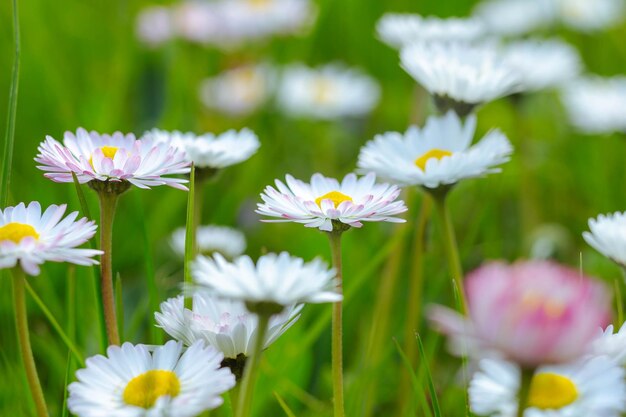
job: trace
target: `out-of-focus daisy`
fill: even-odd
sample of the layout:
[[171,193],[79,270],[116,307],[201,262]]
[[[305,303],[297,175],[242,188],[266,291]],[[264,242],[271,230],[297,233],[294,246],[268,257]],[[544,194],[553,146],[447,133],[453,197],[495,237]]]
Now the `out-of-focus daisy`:
[[338,64],[331,64],[315,69],[306,67],[302,65],[292,65],[284,70],[277,94],[278,103],[283,112],[289,115],[299,117],[309,117],[319,119],[330,119],[361,116],[370,112],[378,102],[380,95],[380,87],[376,81],[358,70],[348,68]]
[[275,180],[276,188],[267,186],[261,196],[263,203],[259,203],[256,212],[262,215],[277,218],[263,221],[270,222],[294,222],[303,224],[307,227],[313,227],[329,232],[333,230],[335,221],[346,226],[361,227],[363,222],[385,221],[390,222],[404,222],[405,220],[393,217],[408,210],[401,199],[396,201],[401,191],[396,185],[382,184],[375,184],[376,176],[372,173],[360,178],[351,173],[345,176],[341,183],[335,179],[316,173],[310,178],[312,183],[308,184],[294,178],[290,175],[286,175],[286,185],[279,180]]
[[596,218],[589,219],[588,223],[590,232],[584,232],[583,236],[586,242],[599,252],[622,267],[626,269],[626,212],[615,212],[615,213],[604,215],[600,215]]
[[203,81],[200,88],[200,99],[206,107],[228,114],[237,116],[251,113],[263,105],[270,97],[275,85],[275,70],[267,64],[261,64],[238,67]]
[[[527,408],[524,413],[524,417],[587,417],[592,416],[619,417],[626,408],[626,385],[624,381],[625,371],[607,357],[594,357],[567,364],[539,367],[532,378]],[[517,415],[518,401],[517,396],[520,383],[520,370],[517,365],[499,360],[485,359],[480,362],[480,370],[473,376],[469,389],[469,399],[472,412],[482,416],[514,417]]]
[[[246,240],[244,234],[240,231],[236,229],[224,226],[210,225],[198,227],[196,233],[195,240],[197,247],[199,253],[208,255],[217,252],[229,258],[233,258],[244,253],[246,246]],[[178,228],[172,235],[170,242],[173,249],[179,256],[183,257],[185,252],[185,237],[186,233],[185,228]]]
[[198,0],[187,0],[175,5],[171,11],[174,30],[178,36],[191,42],[206,44],[215,42],[222,32],[222,23],[218,15],[218,3]]
[[41,165],[37,167],[46,172],[44,176],[56,182],[73,182],[73,172],[81,183],[93,182],[128,183],[144,189],[159,185],[166,185],[185,190],[186,179],[167,177],[167,175],[189,173],[188,163],[185,159],[185,154],[166,144],[157,143],[152,140],[136,140],[134,135],[116,132],[111,135],[98,133],[94,131],[88,132],[80,127],[75,133],[65,132],[62,144],[50,136],[38,146],[39,153],[34,160]]
[[305,263],[301,258],[293,257],[285,252],[278,254],[269,254],[261,256],[255,264],[249,256],[242,256],[236,259],[231,263],[217,253],[211,258],[199,256],[194,263],[192,272],[196,290],[201,291],[209,291],[222,298],[244,301],[248,307],[252,304],[263,303],[270,303],[285,307],[301,303],[319,303],[340,301],[343,297],[336,290],[335,271],[318,259]]
[[515,67],[521,78],[521,82],[524,90],[536,91],[561,86],[578,76],[582,68],[581,60],[577,50],[570,45],[562,41],[554,39],[552,40],[527,40],[514,42],[506,46],[504,50],[504,58],[510,66]]
[[577,30],[584,31],[591,31],[604,29],[620,22],[624,18],[625,5],[623,0],[555,0],[559,17],[565,25]]
[[0,210],[0,269],[13,268],[19,263],[20,267],[29,275],[38,275],[40,271],[39,265],[47,261],[66,262],[82,265],[93,265],[99,263],[92,258],[103,251],[77,248],[94,236],[97,227],[93,221],[89,221],[85,218],[75,221],[79,212],[72,212],[61,221],[67,205],[51,205],[42,214],[41,205],[37,202],[31,202],[27,206],[23,203]]
[[606,326],[610,317],[610,297],[604,286],[588,277],[581,275],[579,271],[546,261],[527,261],[509,265],[497,262],[488,264],[469,274],[465,284],[469,313],[467,318],[445,307],[432,307],[431,320],[453,339],[457,353],[467,346],[468,354],[492,351],[529,369],[541,365],[574,361],[591,350],[593,341],[597,336],[598,328]]
[[228,368],[220,368],[223,355],[212,347],[205,347],[203,341],[196,342],[183,352],[183,346],[181,342],[170,341],[151,352],[147,346],[124,343],[121,347],[112,346],[107,349],[107,356],[97,355],[86,360],[86,368],[76,371],[77,382],[69,384],[68,408],[74,414],[80,417],[92,417],[107,416],[112,417],[147,416],[194,417],[206,410],[214,409],[224,403],[221,395],[235,386],[235,378]]
[[570,121],[575,127],[583,132],[593,134],[601,134],[619,131],[626,132],[626,87],[626,77],[603,78],[599,77],[591,77],[573,81],[563,88],[561,97],[569,116]]
[[610,358],[622,366],[626,366],[626,324],[623,324],[617,332],[614,332],[614,327],[612,324],[599,333],[597,338],[593,341],[592,350],[592,354],[598,356],[603,355]]
[[556,8],[553,0],[487,0],[479,3],[474,12],[475,16],[484,22],[489,32],[496,35],[505,36],[518,36],[523,35],[544,27],[551,25],[556,17]]
[[377,136],[361,149],[357,165],[362,172],[373,172],[385,179],[404,186],[417,185],[432,189],[455,183],[463,179],[483,176],[500,170],[496,166],[508,161],[513,148],[505,136],[498,130],[493,130],[486,135],[475,145],[471,145],[476,126],[476,115],[470,115],[464,124],[457,114],[451,111],[443,116],[430,116],[422,129],[412,125],[405,133],[389,132]]
[[496,46],[490,43],[476,44],[469,45],[461,42],[418,42],[402,48],[401,53],[401,66],[420,84],[433,96],[436,105],[443,112],[453,109],[462,116],[469,114],[476,106],[519,91],[521,87],[519,74],[500,55]]
[[392,47],[399,48],[413,42],[424,41],[455,41],[470,42],[481,38],[485,32],[485,28],[483,24],[480,20],[472,18],[450,18],[444,19],[437,17],[425,17],[415,14],[407,14],[387,13],[380,18],[377,24],[376,28],[379,38]]
[[172,38],[174,34],[174,30],[173,26],[171,13],[169,8],[160,6],[153,6],[144,9],[140,12],[137,18],[136,30],[137,36],[142,42],[152,47],[156,47],[166,42]]

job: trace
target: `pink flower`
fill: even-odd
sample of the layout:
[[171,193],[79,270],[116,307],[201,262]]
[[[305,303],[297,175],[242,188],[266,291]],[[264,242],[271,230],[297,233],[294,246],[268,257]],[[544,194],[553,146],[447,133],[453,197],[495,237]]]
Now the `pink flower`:
[[610,317],[610,297],[604,286],[572,269],[551,262],[539,261],[526,261],[509,265],[499,262],[490,263],[474,271],[467,277],[466,286],[469,314],[467,318],[446,308],[437,306],[431,309],[430,319],[444,332],[451,336],[455,347],[463,349],[471,356],[483,356],[490,351],[527,367],[572,361],[585,354],[591,347],[590,342],[597,337],[598,329],[607,325]]

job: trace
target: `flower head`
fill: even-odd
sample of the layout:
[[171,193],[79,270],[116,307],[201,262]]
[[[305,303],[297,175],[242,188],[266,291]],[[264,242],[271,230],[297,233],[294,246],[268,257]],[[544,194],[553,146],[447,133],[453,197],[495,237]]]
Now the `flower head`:
[[303,224],[307,227],[314,227],[324,231],[332,231],[336,222],[349,226],[361,227],[363,222],[371,221],[403,222],[405,221],[394,216],[408,210],[401,199],[396,201],[401,191],[397,186],[386,184],[375,184],[376,176],[372,173],[359,178],[354,174],[349,174],[340,182],[317,173],[312,176],[310,185],[290,176],[286,175],[286,185],[279,180],[275,181],[277,189],[268,185],[261,195],[263,203],[259,203],[256,212],[262,215],[279,218],[263,221],[272,222],[294,222]]
[[483,176],[487,174],[500,171],[496,166],[509,160],[513,148],[504,134],[497,130],[492,130],[475,145],[471,146],[476,126],[476,118],[473,114],[464,122],[452,111],[444,116],[433,116],[428,119],[425,126],[421,129],[415,126],[410,127],[405,133],[391,132],[378,135],[361,149],[357,165],[362,172],[373,172],[385,179],[403,185],[418,185],[433,189],[446,185],[453,184],[463,179]]
[[66,132],[64,136],[63,145],[50,136],[38,147],[39,154],[34,160],[40,164],[38,168],[46,172],[44,176],[56,182],[73,182],[72,172],[81,184],[93,181],[104,182],[126,182],[141,188],[148,188],[159,185],[168,185],[175,188],[187,190],[182,184],[188,181],[184,179],[167,177],[167,175],[188,173],[189,169],[183,153],[166,144],[157,143],[150,139],[136,140],[134,135],[116,132],[111,135],[92,132],[79,128],[76,133]]
[[[210,254],[216,251],[229,258],[233,258],[244,253],[246,246],[246,240],[244,234],[240,231],[236,229],[224,226],[210,225],[198,227],[196,233],[196,242],[199,252],[203,254]],[[171,245],[174,250],[179,256],[183,257],[185,252],[185,237],[186,233],[185,228],[179,228],[172,233],[171,241]]]
[[606,215],[601,215],[596,218],[589,219],[588,224],[591,232],[584,232],[583,236],[586,242],[599,252],[619,265],[626,268],[626,212],[617,212]]
[[137,37],[144,43],[152,47],[156,47],[166,42],[172,38],[174,34],[171,12],[168,8],[160,6],[154,6],[146,8],[141,11],[137,18],[136,29]]
[[97,355],[86,360],[86,368],[76,371],[77,382],[69,384],[68,408],[74,414],[80,417],[106,417],[146,416],[194,417],[206,410],[214,409],[222,404],[221,394],[235,386],[235,378],[229,369],[219,367],[224,356],[212,347],[205,347],[203,341],[196,342],[183,352],[183,346],[181,342],[169,341],[165,345],[156,347],[152,354],[147,346],[125,343],[121,346],[110,346],[107,350],[107,356]]
[[469,317],[463,318],[456,313],[441,307],[433,308],[431,318],[442,330],[466,345],[471,350],[476,347],[483,350],[492,350],[522,366],[533,367],[541,365],[573,361],[590,351],[592,341],[596,338],[598,327],[604,327],[610,318],[609,295],[603,286],[575,270],[554,263],[542,261],[529,261],[508,265],[496,262],[485,265],[469,275],[466,282]]
[[193,264],[192,271],[196,291],[206,290],[222,298],[244,301],[249,309],[251,304],[260,303],[268,303],[286,307],[296,304],[305,303],[319,303],[340,301],[343,297],[337,291],[335,277],[335,271],[318,259],[306,263],[301,259],[284,252],[277,254],[269,254],[261,256],[255,265],[251,258],[247,256],[242,256],[236,259],[231,263],[227,261],[220,255],[216,253],[211,259],[200,255]]
[[19,263],[22,269],[29,275],[38,275],[40,271],[39,265],[47,261],[66,262],[81,265],[93,265],[99,263],[92,258],[103,253],[99,250],[83,249],[77,247],[88,241],[95,233],[97,227],[94,222],[83,218],[77,221],[78,212],[71,213],[62,220],[67,205],[51,205],[42,213],[40,203],[31,201],[27,206],[23,203],[0,210],[0,269],[10,268],[14,267]]
[[623,19],[626,8],[622,0],[555,0],[559,17],[562,22],[567,26],[580,31],[588,32],[605,29],[618,23]]
[[555,0],[486,0],[479,3],[474,12],[475,17],[484,22],[489,32],[496,35],[503,36],[520,36],[534,31],[538,29],[552,25],[557,15],[556,11]]
[[614,331],[614,327],[611,323],[606,329],[600,331],[597,338],[593,341],[592,350],[592,354],[598,356],[607,356],[622,366],[626,366],[626,323],[624,323],[617,332]]

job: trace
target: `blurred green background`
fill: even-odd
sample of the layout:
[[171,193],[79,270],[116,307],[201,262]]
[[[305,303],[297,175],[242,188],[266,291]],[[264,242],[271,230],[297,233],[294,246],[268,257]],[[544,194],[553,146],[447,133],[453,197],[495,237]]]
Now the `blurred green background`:
[[[22,61],[10,202],[68,203],[71,211],[80,209],[73,185],[52,183],[44,178],[33,162],[38,144],[48,135],[61,139],[64,131],[83,127],[103,132],[118,130],[139,134],[151,127],[199,132],[251,127],[261,139],[261,150],[247,162],[228,168],[205,189],[204,222],[236,226],[248,237],[248,254],[255,258],[265,251],[287,251],[308,259],[319,255],[331,261],[325,235],[295,224],[262,224],[254,212],[262,188],[288,173],[305,180],[318,171],[330,176],[342,176],[354,169],[359,148],[376,133],[406,129],[411,121],[423,121],[432,107],[426,95],[398,65],[397,53],[375,38],[375,21],[386,11],[406,11],[443,16],[464,16],[472,10],[473,1],[359,0],[320,0],[318,20],[308,36],[275,38],[229,54],[179,41],[151,51],[135,39],[135,15],[150,2],[21,0],[19,4],[22,41]],[[587,246],[580,237],[589,216],[626,209],[625,137],[618,135],[595,137],[579,135],[569,128],[556,93],[540,93],[517,104],[504,98],[479,110],[479,135],[496,126],[505,131],[517,149],[526,155],[522,163],[517,153],[501,174],[461,183],[452,193],[450,202],[465,269],[470,270],[486,259],[529,257],[538,238],[548,245],[550,255],[563,262],[579,266],[612,284],[620,278],[619,270]],[[408,224],[401,225],[371,224],[344,234],[346,408],[349,416],[378,415],[429,415],[423,405],[426,388],[422,384],[400,411],[397,404],[402,378],[409,374],[392,339],[403,345],[407,304],[419,302],[407,292],[414,220],[422,197],[416,190],[406,190]],[[367,120],[335,123],[288,119],[269,106],[247,118],[229,118],[203,108],[196,92],[201,79],[218,73],[233,62],[253,62],[262,58],[278,64],[299,61],[314,65],[338,60],[363,69],[382,84],[382,100]],[[167,240],[174,228],[184,225],[186,193],[159,186],[152,190],[133,189],[121,198],[114,234],[114,267],[123,282],[125,340],[152,344],[165,336],[153,329],[145,277],[154,269],[161,301],[179,292],[181,262],[171,252]],[[330,416],[330,306],[307,306],[300,321],[267,351],[255,400],[256,416],[284,416],[273,393],[280,394],[297,416]],[[78,267],[74,274],[64,265],[45,264],[42,274],[29,282],[64,327],[76,320],[76,340],[86,357],[98,352],[100,344],[94,305],[94,283],[89,269]],[[0,279],[0,416],[29,416],[33,410],[17,351],[8,273]],[[34,352],[52,415],[61,415],[69,353],[36,304],[28,304]],[[626,67],[626,25],[590,35],[557,30],[550,35],[560,35],[577,46],[589,72],[607,75],[622,73]],[[457,373],[461,362],[446,354],[442,340],[422,322],[420,330],[444,415],[462,415],[464,395]],[[428,228],[424,303],[435,301],[451,305],[453,300],[435,217]],[[0,6],[0,114],[6,114],[12,59],[11,4],[5,0]],[[93,217],[98,214],[96,195],[85,188]],[[387,292],[388,316],[381,300]],[[417,374],[423,384],[423,366]]]

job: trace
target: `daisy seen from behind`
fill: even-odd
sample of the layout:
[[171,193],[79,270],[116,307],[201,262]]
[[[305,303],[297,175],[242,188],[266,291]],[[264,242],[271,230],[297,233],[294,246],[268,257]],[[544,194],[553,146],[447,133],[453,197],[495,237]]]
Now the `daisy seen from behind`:
[[588,224],[590,231],[583,232],[583,237],[587,243],[603,255],[617,264],[624,269],[626,268],[626,212],[615,212],[615,213],[604,215],[600,215],[596,218],[589,219]]

